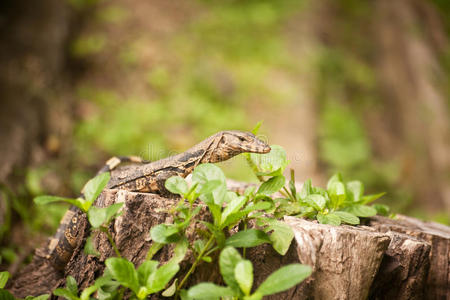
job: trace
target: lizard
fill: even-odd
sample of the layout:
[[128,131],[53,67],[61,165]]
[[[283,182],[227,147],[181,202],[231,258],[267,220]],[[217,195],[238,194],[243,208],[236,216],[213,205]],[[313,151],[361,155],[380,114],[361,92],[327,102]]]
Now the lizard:
[[[121,189],[133,192],[153,193],[168,196],[172,195],[164,187],[165,181],[172,176],[180,176],[184,178],[190,174],[197,165],[204,163],[215,163],[227,160],[241,153],[268,153],[271,149],[269,145],[259,139],[252,133],[234,130],[222,131],[211,136],[184,152],[158,161],[145,163],[142,159],[136,157],[126,158],[115,157],[109,160],[99,172],[100,173],[111,171],[111,177],[106,188],[111,189]],[[70,259],[77,244],[77,232],[79,219],[77,217],[78,207],[71,207],[64,216],[54,237],[50,239],[46,257],[56,270],[62,270]],[[113,171],[120,163],[126,161],[141,163],[137,167]]]

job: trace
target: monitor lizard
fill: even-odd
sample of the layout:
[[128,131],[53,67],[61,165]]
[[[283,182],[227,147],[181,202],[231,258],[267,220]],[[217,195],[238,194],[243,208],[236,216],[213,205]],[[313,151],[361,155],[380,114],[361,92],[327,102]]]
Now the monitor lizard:
[[[224,161],[244,152],[255,153],[267,153],[271,150],[269,146],[251,133],[240,131],[222,131],[211,136],[184,152],[155,162],[146,162],[138,157],[112,157],[98,173],[113,171],[107,185],[107,189],[121,189],[133,192],[155,193],[165,196],[172,196],[164,187],[166,179],[175,176],[187,177],[197,165],[204,163],[214,163]],[[79,218],[77,218],[79,209],[72,205],[62,219],[56,234],[50,240],[47,247],[45,256],[56,270],[63,270],[70,259],[77,244],[77,233]],[[123,170],[114,170],[121,162],[128,162],[141,163],[137,166]]]

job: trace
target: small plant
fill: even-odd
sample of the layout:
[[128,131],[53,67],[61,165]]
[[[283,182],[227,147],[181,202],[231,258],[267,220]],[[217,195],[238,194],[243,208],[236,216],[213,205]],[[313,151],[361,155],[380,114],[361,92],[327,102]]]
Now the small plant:
[[316,219],[322,224],[340,225],[342,223],[356,225],[360,223],[360,217],[370,217],[377,214],[387,215],[390,209],[386,205],[378,204],[368,206],[368,204],[384,195],[384,193],[369,195],[364,195],[364,186],[359,180],[344,182],[341,175],[337,173],[329,179],[326,189],[312,186],[311,180],[307,180],[304,184],[300,192],[297,192],[294,182],[294,174],[292,170],[288,194],[288,198],[279,200],[280,204],[275,214],[278,216],[289,215],[295,215],[299,217],[304,217],[312,219]]
[[[220,168],[212,164],[201,164],[193,170],[191,186],[183,177],[175,176],[166,180],[165,187],[169,191],[180,196],[179,203],[167,210],[173,217],[173,223],[155,225],[150,231],[152,243],[144,262],[138,267],[121,255],[109,231],[111,221],[119,215],[123,202],[102,208],[93,206],[94,201],[105,187],[109,179],[109,172],[99,175],[89,181],[84,188],[85,199],[81,198],[73,199],[48,196],[37,197],[34,202],[42,204],[58,201],[64,201],[77,206],[85,213],[92,229],[106,234],[117,257],[106,258],[106,271],[90,286],[79,293],[75,279],[69,276],[65,288],[55,289],[54,294],[70,300],[90,300],[95,292],[98,299],[122,299],[125,293],[137,299],[144,299],[149,295],[163,291],[162,296],[186,299],[217,299],[221,297],[251,300],[283,291],[299,283],[311,274],[311,267],[298,264],[285,266],[274,272],[257,288],[253,289],[253,267],[250,261],[245,259],[246,249],[268,242],[281,256],[287,252],[294,236],[292,228],[277,219],[287,215],[316,219],[323,224],[339,225],[343,223],[359,224],[360,218],[388,212],[388,207],[381,205],[367,205],[384,194],[364,195],[364,185],[358,181],[344,182],[340,174],[334,175],[329,181],[326,189],[313,187],[310,180],[305,182],[301,190],[297,192],[293,170],[288,183],[283,174],[288,164],[285,150],[281,146],[271,145],[272,151],[267,154],[245,154],[246,159],[261,183],[258,187],[250,187],[240,195],[227,189],[225,176]],[[219,286],[212,283],[201,283],[186,290],[185,285],[200,263],[212,263],[215,252],[220,252],[219,261],[220,271],[227,286]],[[151,259],[163,246],[169,244],[175,244],[173,257],[165,264],[158,267],[159,262]],[[189,248],[195,260],[183,278],[172,280],[180,269],[179,264],[184,258]],[[207,222],[196,217],[202,208],[208,208],[213,220]],[[84,251],[88,254],[99,255],[93,244],[91,235],[87,240]],[[189,242],[187,235],[188,228],[196,228],[196,239]],[[241,248],[242,256],[235,248]],[[228,236],[237,227],[237,232]],[[273,197],[278,194],[283,197]]]
[[[118,257],[108,258],[105,262],[107,268],[103,276],[97,279],[94,284],[83,290],[79,296],[77,284],[74,278],[70,276],[66,277],[66,288],[59,288],[54,291],[54,295],[63,297],[70,300],[90,300],[90,295],[96,292],[99,294],[103,294],[106,298],[116,296],[122,297],[125,290],[118,287],[122,286],[128,288],[139,299],[144,299],[149,295],[161,291],[179,270],[179,262],[184,258],[187,248],[187,243],[184,239],[177,240],[177,244],[174,257],[166,264],[158,268],[158,262],[150,260],[152,251],[155,251],[155,247],[151,248],[147,259],[136,269],[134,265],[126,259],[122,258],[120,253],[108,229],[110,222],[119,215],[119,211],[124,203],[118,203],[102,208],[96,207],[92,205],[100,193],[106,186],[110,177],[109,173],[103,173],[90,180],[83,189],[85,199],[81,198],[74,199],[50,196],[41,196],[34,199],[37,204],[44,204],[57,201],[63,201],[74,205],[81,209],[86,214],[92,229],[105,233],[117,256]],[[92,243],[92,233],[86,241],[85,249],[85,253],[96,256],[99,254]]]
[[[279,187],[270,187],[269,183],[257,190],[248,190],[243,196],[227,190],[225,176],[220,168],[212,164],[202,164],[195,169],[192,176],[192,184],[190,188],[184,179],[176,176],[168,179],[165,185],[167,189],[173,193],[181,195],[182,199],[173,211],[175,218],[174,224],[161,224],[152,228],[151,235],[153,241],[162,244],[173,243],[185,236],[184,230],[194,222],[200,222],[206,229],[198,233],[200,238],[194,241],[192,247],[196,259],[176,289],[180,293],[188,278],[202,261],[209,263],[212,261],[211,254],[216,251],[228,246],[243,248],[254,247],[264,243],[271,243],[276,251],[283,255],[287,252],[293,237],[293,232],[287,225],[273,218],[263,215],[274,208],[274,202],[268,195],[277,191]],[[207,206],[213,217],[213,222],[200,221],[193,218],[199,211],[202,205]],[[243,229],[228,238],[225,232],[239,224],[243,224]],[[246,228],[250,219],[256,220],[259,228]],[[194,203],[197,198],[203,202],[195,207]]]
[[[109,232],[108,225],[113,219],[119,215],[119,211],[123,205],[123,203],[116,203],[106,207],[97,207],[91,206],[106,186],[110,178],[110,172],[106,172],[101,174],[100,174],[88,181],[83,188],[84,197],[79,197],[75,199],[62,197],[45,195],[36,197],[34,201],[37,205],[42,205],[54,202],[66,202],[79,208],[83,212],[87,214],[88,220],[91,226],[91,229],[105,233],[109,240],[117,256],[120,257],[120,254],[112,237]],[[99,255],[92,244],[92,233],[87,239],[84,250],[86,254]]]
[[227,247],[222,250],[219,260],[220,271],[224,281],[228,285],[225,287],[210,283],[200,283],[190,288],[187,292],[183,294],[182,299],[214,299],[227,298],[253,300],[257,300],[261,299],[265,296],[281,292],[290,288],[298,284],[311,275],[312,271],[311,267],[299,264],[292,264],[284,266],[274,272],[252,293],[253,281],[253,264],[248,260],[244,259],[234,247]]
[[90,208],[99,195],[106,186],[110,178],[110,172],[107,172],[100,174],[88,181],[85,185],[82,191],[85,198],[79,197],[75,199],[48,195],[39,196],[34,199],[35,204],[41,205],[48,204],[54,202],[65,202],[73,205],[77,207],[84,212],[87,213]]
[[[389,207],[381,204],[376,204],[372,206],[366,205],[384,195],[384,193],[369,195],[364,195],[364,184],[358,180],[346,182],[343,181],[341,174],[337,173],[329,179],[326,189],[319,187],[313,187],[310,179],[304,182],[302,189],[298,193],[295,184],[295,175],[293,170],[291,170],[291,177],[287,188],[285,185],[286,180],[282,173],[288,164],[285,151],[281,146],[273,145],[270,153],[265,155],[257,154],[245,154],[247,161],[260,181],[263,182],[258,191],[263,193],[267,191],[271,194],[278,191],[285,197],[275,199],[276,203],[276,208],[273,212],[275,217],[280,218],[286,215],[293,215],[312,219],[316,219],[322,224],[340,225],[342,223],[356,225],[360,223],[359,217],[370,217],[378,214],[387,215],[389,211]],[[252,132],[256,134],[260,125],[259,123]],[[269,179],[265,180],[264,176],[271,176]]]

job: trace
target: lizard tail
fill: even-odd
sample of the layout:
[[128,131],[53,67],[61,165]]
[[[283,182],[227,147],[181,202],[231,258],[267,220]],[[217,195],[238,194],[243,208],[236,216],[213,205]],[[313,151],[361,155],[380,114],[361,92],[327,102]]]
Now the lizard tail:
[[[44,257],[48,259],[55,269],[62,271],[70,259],[77,244],[77,235],[79,219],[78,214],[80,210],[75,206],[72,205],[66,212],[61,221],[56,233],[49,241]],[[122,163],[148,163],[148,161],[136,156],[116,156],[109,159],[101,169],[97,173],[97,175],[107,172],[110,172]],[[79,197],[84,198],[84,194]]]

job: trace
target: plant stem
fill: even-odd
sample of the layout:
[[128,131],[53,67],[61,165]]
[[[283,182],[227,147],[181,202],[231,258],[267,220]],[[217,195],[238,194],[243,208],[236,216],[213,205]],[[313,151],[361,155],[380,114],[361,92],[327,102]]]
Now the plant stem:
[[263,177],[264,176],[256,175],[259,171],[258,166],[254,163],[253,162],[250,158],[250,154],[246,153],[244,155],[248,164],[253,171],[255,175],[261,183],[265,181]]
[[[243,257],[245,260],[246,256],[246,249],[244,246],[243,251]],[[247,230],[247,222],[248,221],[244,220],[244,231]]]
[[290,193],[288,189],[284,186],[283,189],[284,192],[280,191],[280,193],[289,198],[293,201],[295,201],[296,200],[294,196]]
[[195,269],[197,265],[200,261],[203,256],[211,244],[214,240],[214,236],[212,234],[205,246],[199,254],[189,270],[180,283],[177,288],[177,291],[179,291],[186,282],[188,278]]
[[100,230],[106,234],[110,243],[114,250],[117,256],[117,257],[121,258],[121,255],[111,235],[109,232],[108,228],[102,226],[101,228],[100,226]]

